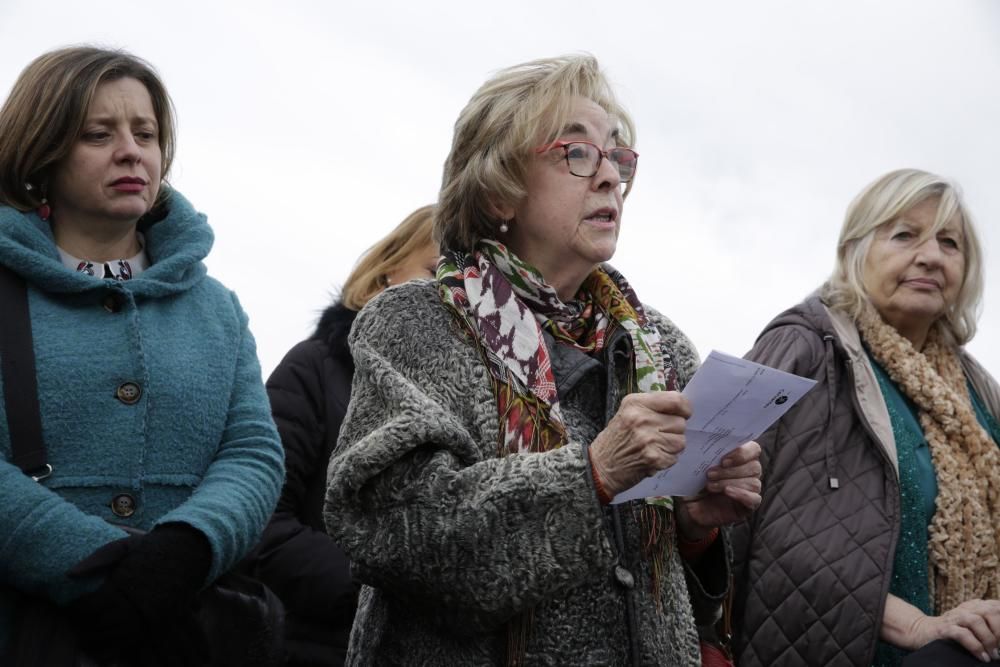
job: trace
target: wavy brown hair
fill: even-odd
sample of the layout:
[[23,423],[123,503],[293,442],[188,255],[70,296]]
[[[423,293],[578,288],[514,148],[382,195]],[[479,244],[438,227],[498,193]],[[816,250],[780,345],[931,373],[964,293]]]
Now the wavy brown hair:
[[[158,141],[162,156],[162,175],[165,180],[172,163],[175,149],[175,126],[173,105],[158,75],[148,63],[124,51],[87,46],[76,46],[48,52],[35,59],[22,71],[0,111],[0,203],[25,211],[40,206],[52,169],[70,153],[82,130],[95,91],[102,83],[127,78],[134,78],[143,84],[149,93],[158,126]],[[168,188],[160,188],[160,200],[168,194]]]

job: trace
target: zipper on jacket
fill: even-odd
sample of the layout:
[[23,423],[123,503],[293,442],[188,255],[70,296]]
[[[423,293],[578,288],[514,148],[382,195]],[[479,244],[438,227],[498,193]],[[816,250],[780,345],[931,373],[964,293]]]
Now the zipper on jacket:
[[836,475],[837,471],[836,458],[835,459],[832,431],[832,423],[835,405],[836,385],[836,373],[834,357],[834,336],[828,333],[822,336],[827,348],[826,361],[827,388],[828,404],[828,417],[825,432],[825,458],[829,488],[835,490],[839,489],[839,479]]
[[887,503],[891,504],[892,516],[892,530],[890,546],[887,552],[889,561],[883,569],[883,581],[880,592],[880,598],[875,619],[876,624],[873,643],[869,645],[867,657],[864,664],[870,664],[875,654],[877,644],[880,639],[880,629],[891,582],[894,556],[901,528],[899,524],[899,481],[896,469],[880,442],[867,418],[861,408],[856,389],[856,379],[853,366],[853,359],[845,352],[847,372],[850,383],[850,392],[853,408],[867,434],[878,450],[884,462],[884,469],[890,470],[888,480],[894,487],[894,494],[886,493]]

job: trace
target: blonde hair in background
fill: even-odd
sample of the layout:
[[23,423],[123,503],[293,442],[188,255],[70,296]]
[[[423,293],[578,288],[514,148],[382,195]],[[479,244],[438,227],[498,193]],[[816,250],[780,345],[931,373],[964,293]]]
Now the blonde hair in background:
[[830,306],[849,314],[856,322],[870,303],[864,285],[864,265],[874,237],[878,228],[897,219],[915,206],[931,198],[940,198],[940,203],[934,224],[926,234],[927,238],[935,234],[957,214],[961,222],[964,237],[963,248],[965,263],[962,285],[955,302],[949,308],[940,322],[944,333],[954,344],[963,345],[973,338],[976,330],[983,288],[982,249],[973,222],[957,185],[946,178],[917,169],[900,169],[884,175],[867,186],[852,202],[848,208],[837,246],[837,258],[833,274],[822,289],[823,300]]
[[[514,205],[525,196],[525,176],[527,161],[534,155],[534,148],[556,139],[567,122],[574,99],[579,96],[594,101],[619,123],[618,146],[633,146],[635,131],[630,115],[618,103],[609,83],[594,57],[589,55],[573,55],[532,61],[502,70],[488,80],[472,97],[456,121],[452,146],[445,163],[435,234],[443,249],[470,252],[481,238],[494,238],[500,221],[495,212],[498,206]],[[634,181],[630,181],[625,190],[626,196]]]
[[[175,148],[175,126],[173,105],[159,77],[148,63],[124,51],[85,46],[77,46],[47,52],[33,61],[22,71],[0,111],[0,203],[22,210],[32,210],[40,205],[51,170],[70,153],[82,130],[93,95],[100,84],[124,78],[133,78],[141,82],[149,92],[158,126],[164,182],[171,166]],[[169,190],[161,187],[159,200],[168,195]]]
[[385,276],[395,270],[414,253],[434,243],[433,230],[435,205],[428,205],[417,209],[404,219],[396,228],[366,251],[359,259],[355,267],[347,279],[341,292],[341,300],[347,308],[358,311],[372,298],[386,287]]

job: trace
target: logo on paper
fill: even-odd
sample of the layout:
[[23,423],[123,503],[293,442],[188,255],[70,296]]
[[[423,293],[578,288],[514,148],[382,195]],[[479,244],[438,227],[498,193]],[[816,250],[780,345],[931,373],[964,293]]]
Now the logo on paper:
[[779,390],[764,406],[765,409],[774,406],[779,406],[785,403],[789,400],[789,397],[785,390]]

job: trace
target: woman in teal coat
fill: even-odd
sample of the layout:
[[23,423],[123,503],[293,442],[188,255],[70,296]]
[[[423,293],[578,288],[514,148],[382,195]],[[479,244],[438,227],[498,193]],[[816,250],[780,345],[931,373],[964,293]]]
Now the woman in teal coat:
[[[270,414],[247,318],[234,294],[208,275],[203,261],[214,240],[204,216],[165,184],[174,149],[171,103],[160,81],[147,64],[123,52],[77,47],[46,53],[26,67],[0,111],[0,263],[26,282],[36,366],[41,423],[51,474],[37,482],[11,463],[8,415],[0,408],[0,656],[29,635],[25,610],[42,599],[62,609],[92,653],[131,664],[197,663],[205,659],[204,643],[189,620],[198,591],[232,566],[253,546],[275,505],[283,479],[282,451]],[[106,561],[105,568],[80,567],[87,558]]]

